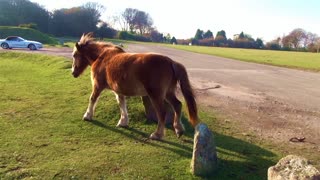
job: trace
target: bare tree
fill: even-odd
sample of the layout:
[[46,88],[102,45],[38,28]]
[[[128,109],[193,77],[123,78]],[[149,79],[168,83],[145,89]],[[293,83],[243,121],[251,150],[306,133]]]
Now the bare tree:
[[122,32],[123,31],[128,31],[128,25],[126,21],[122,15],[114,15],[113,17],[112,15],[113,22],[116,27],[116,24],[118,24]]
[[306,38],[306,34],[305,30],[301,29],[302,28],[298,28],[296,29],[295,29],[291,32],[290,33],[288,36],[290,36],[290,41],[295,49],[298,49],[300,44],[304,42],[301,41]]
[[293,45],[292,45],[291,41],[292,37],[289,35],[285,36],[283,36],[281,40],[282,47],[290,49],[290,47],[291,49]]
[[318,54],[320,50],[320,37],[319,37],[317,38],[316,38],[315,42],[315,46]]
[[153,23],[153,21],[149,14],[143,11],[137,10],[139,9],[126,8],[124,12],[121,14],[121,18],[120,20],[123,24],[124,26],[128,27],[131,32],[139,32],[141,35],[147,32],[151,32]]
[[153,24],[153,20],[151,18],[148,13],[146,13],[143,11],[138,11],[136,14],[136,15],[134,19],[135,28],[138,30],[141,35],[145,33],[150,30]]
[[310,32],[309,32],[305,35],[307,36],[306,40],[305,44],[306,42],[306,45],[311,44],[315,44],[316,41],[318,37],[318,35],[314,33]]
[[121,15],[124,21],[129,28],[132,33],[135,27],[135,19],[136,15],[139,10],[131,8],[126,8],[124,12]]

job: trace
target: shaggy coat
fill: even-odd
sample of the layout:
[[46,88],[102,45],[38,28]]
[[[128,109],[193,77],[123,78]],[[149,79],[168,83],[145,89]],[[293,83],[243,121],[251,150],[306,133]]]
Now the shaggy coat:
[[97,100],[101,92],[105,89],[110,89],[115,93],[120,107],[121,117],[117,126],[124,127],[128,127],[128,117],[125,99],[125,96],[149,96],[158,118],[158,126],[156,131],[151,134],[150,138],[159,140],[164,136],[165,106],[165,101],[171,105],[175,113],[173,124],[176,133],[179,137],[184,133],[184,128],[180,120],[181,116],[181,102],[176,98],[175,92],[179,81],[181,90],[187,104],[189,116],[189,120],[192,125],[196,126],[198,122],[197,107],[194,94],[189,81],[186,69],[183,65],[174,61],[168,57],[163,55],[151,53],[126,53],[121,47],[108,43],[94,41],[91,33],[82,36],[79,42],[75,44],[73,55],[72,75],[77,78],[89,65],[91,67],[92,93],[89,100],[89,105],[84,117],[85,120],[91,120],[93,116],[94,111]]

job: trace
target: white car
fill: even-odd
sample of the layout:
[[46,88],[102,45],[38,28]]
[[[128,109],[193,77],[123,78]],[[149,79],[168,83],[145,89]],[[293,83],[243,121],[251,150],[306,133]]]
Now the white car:
[[35,50],[39,49],[43,47],[42,43],[36,41],[32,41],[26,40],[20,37],[16,36],[10,36],[5,39],[0,39],[0,44],[3,49],[21,48],[29,48],[31,50]]

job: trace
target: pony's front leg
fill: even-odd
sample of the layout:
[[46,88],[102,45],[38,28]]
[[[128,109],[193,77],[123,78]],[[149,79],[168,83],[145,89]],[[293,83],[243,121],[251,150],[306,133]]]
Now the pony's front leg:
[[129,122],[127,110],[125,96],[121,95],[115,93],[117,101],[119,105],[121,114],[120,120],[118,122],[117,127],[126,127],[124,128],[128,127]]
[[94,116],[94,112],[96,105],[97,101],[102,90],[95,87],[94,87],[90,97],[89,100],[89,104],[86,112],[83,117],[83,120],[87,120],[88,121],[92,120],[93,114]]

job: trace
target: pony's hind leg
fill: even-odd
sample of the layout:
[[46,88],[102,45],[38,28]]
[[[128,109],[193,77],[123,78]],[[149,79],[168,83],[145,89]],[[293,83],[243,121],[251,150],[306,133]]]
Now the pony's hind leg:
[[173,124],[174,129],[176,134],[178,138],[179,137],[184,134],[185,129],[182,123],[181,122],[181,114],[182,104],[177,98],[174,93],[168,93],[166,96],[166,98],[167,102],[171,105],[174,110],[175,114]]
[[115,93],[117,101],[119,105],[121,114],[120,120],[118,122],[117,127],[128,127],[129,122],[127,110],[125,96],[121,95],[119,95]]
[[150,135],[150,139],[157,140],[161,140],[163,138],[164,134],[165,121],[166,109],[164,105],[164,98],[158,97],[151,97],[149,96],[150,99],[156,112],[158,120],[158,125],[156,131]]
[[83,120],[87,120],[88,121],[92,120],[93,114],[94,116],[94,112],[96,105],[97,101],[102,90],[94,87],[90,97],[89,100],[89,104],[86,112],[83,117]]

